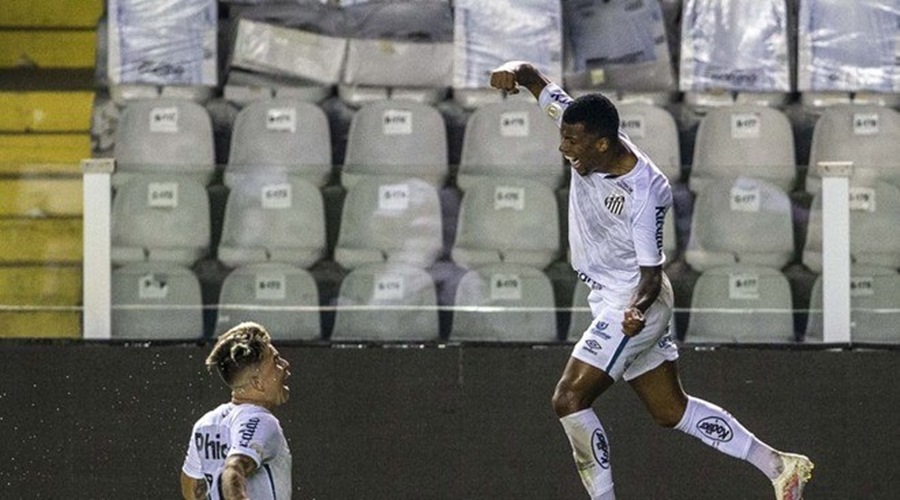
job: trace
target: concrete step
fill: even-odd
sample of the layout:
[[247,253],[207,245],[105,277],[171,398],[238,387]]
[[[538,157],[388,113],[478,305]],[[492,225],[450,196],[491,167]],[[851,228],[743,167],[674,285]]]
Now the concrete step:
[[0,91],[0,132],[89,132],[90,128],[94,93],[90,91],[65,91],[61,92],[45,91]]
[[97,23],[103,11],[105,0],[3,0],[3,7],[0,11],[0,27],[66,27],[93,28]]
[[82,261],[82,218],[0,218],[0,264],[74,264]]
[[46,30],[24,29],[0,29],[0,68],[32,67],[45,68],[89,68],[95,66],[95,54],[96,36],[94,30],[78,30],[60,29]]
[[74,177],[25,176],[27,177],[7,178],[0,177],[0,217],[19,216],[35,217],[52,216],[81,216],[83,212],[82,177]]
[[39,134],[0,134],[0,164],[7,163],[15,164],[30,163],[73,163],[77,165],[81,159],[89,158],[91,154],[91,136],[87,133],[41,133]]

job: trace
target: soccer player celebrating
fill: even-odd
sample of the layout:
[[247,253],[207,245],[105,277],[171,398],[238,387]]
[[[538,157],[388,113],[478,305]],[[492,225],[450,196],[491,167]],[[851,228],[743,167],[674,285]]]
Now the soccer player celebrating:
[[231,400],[208,412],[195,423],[181,475],[182,496],[188,500],[212,499],[217,500],[247,499],[260,500],[289,499],[291,495],[291,455],[279,421],[270,411],[288,400],[289,392],[286,381],[290,375],[289,364],[272,344],[268,332],[259,324],[249,322],[239,324],[221,336],[205,361],[209,371],[216,370],[232,392]]
[[560,150],[572,167],[569,197],[569,242],[572,265],[581,280],[592,289],[588,299],[594,320],[576,344],[553,395],[553,405],[572,446],[575,462],[585,487],[593,500],[615,499],[610,462],[610,446],[605,432],[591,404],[618,379],[623,378],[631,385],[657,424],[687,433],[719,451],[751,463],[773,481],[777,499],[799,499],[811,476],[812,462],[805,456],[780,452],[760,441],[723,408],[684,393],[676,366],[677,350],[669,332],[673,303],[672,287],[662,268],[665,258],[662,248],[663,220],[672,203],[671,188],[665,176],[620,128],[618,112],[610,100],[600,94],[589,94],[574,100],[530,63],[512,60],[495,69],[490,75],[490,86],[514,94],[520,86],[527,88],[560,128]]

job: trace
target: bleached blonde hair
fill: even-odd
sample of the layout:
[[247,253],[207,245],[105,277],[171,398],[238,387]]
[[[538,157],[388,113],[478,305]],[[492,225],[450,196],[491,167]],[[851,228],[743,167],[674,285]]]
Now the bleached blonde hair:
[[252,322],[245,322],[237,325],[221,335],[205,362],[207,369],[211,372],[215,369],[227,385],[233,386],[237,376],[247,368],[256,365],[262,361],[269,350],[271,337],[267,331],[262,325]]

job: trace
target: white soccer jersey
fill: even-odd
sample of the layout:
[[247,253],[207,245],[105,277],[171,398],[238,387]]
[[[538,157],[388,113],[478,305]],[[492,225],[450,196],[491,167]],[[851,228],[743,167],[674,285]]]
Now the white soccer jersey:
[[222,469],[228,456],[239,454],[248,456],[257,463],[258,469],[247,481],[249,497],[255,500],[285,500],[291,498],[291,454],[279,422],[267,409],[256,405],[225,403],[201,417],[194,426],[182,471],[189,477],[206,480],[210,500],[222,500],[220,480]]
[[[666,177],[645,154],[630,141],[621,128],[618,135],[627,148],[637,156],[638,160],[634,168],[625,175],[611,177],[601,173],[593,173],[583,177],[572,169],[568,207],[570,260],[579,277],[605,302],[614,308],[625,308],[630,304],[639,283],[641,265],[649,268],[666,262],[662,244],[664,218],[672,203],[671,187]],[[573,100],[557,85],[548,85],[541,94],[539,100],[541,106],[561,126],[563,112]]]

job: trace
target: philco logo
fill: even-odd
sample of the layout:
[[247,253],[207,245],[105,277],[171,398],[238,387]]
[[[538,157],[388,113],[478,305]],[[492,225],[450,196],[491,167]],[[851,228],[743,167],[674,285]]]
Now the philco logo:
[[608,196],[604,201],[605,207],[614,215],[620,215],[624,207],[625,202],[625,198],[624,194],[620,193],[613,193]]
[[610,464],[609,447],[607,440],[601,429],[597,428],[593,433],[592,438],[592,450],[595,460],[600,467],[604,469],[609,469]]
[[194,436],[196,449],[200,453],[204,454],[206,460],[221,460],[225,459],[229,446],[227,442],[220,441],[220,434],[217,433],[213,439],[209,433],[197,432]]
[[699,421],[696,426],[705,436],[714,441],[723,442],[727,442],[731,440],[733,436],[733,431],[726,421],[719,417],[714,416],[710,416]]

